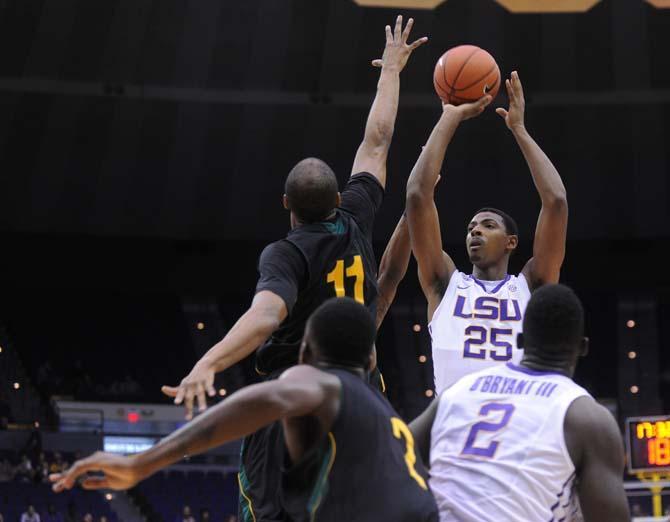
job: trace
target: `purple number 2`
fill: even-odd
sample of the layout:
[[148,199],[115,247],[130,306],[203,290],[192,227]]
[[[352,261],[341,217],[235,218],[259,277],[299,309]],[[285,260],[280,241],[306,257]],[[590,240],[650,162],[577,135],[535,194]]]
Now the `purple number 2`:
[[486,447],[478,447],[474,445],[477,436],[479,431],[497,432],[505,427],[508,423],[515,409],[512,404],[496,403],[488,403],[481,407],[478,415],[484,416],[492,412],[503,411],[503,416],[499,422],[491,422],[481,421],[473,425],[469,433],[464,447],[461,454],[472,455],[488,458],[492,458],[497,450],[499,443],[498,441],[493,441]]

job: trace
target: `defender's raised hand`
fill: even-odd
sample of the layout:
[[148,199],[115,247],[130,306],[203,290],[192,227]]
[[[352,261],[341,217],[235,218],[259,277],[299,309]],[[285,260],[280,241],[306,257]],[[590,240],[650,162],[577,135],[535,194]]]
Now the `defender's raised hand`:
[[505,83],[509,100],[509,107],[506,111],[504,108],[497,108],[496,112],[504,119],[507,126],[510,130],[520,129],[524,127],[524,122],[525,102],[523,88],[517,71],[513,71],[510,78]]
[[214,368],[200,361],[187,376],[183,379],[178,387],[162,386],[162,392],[169,397],[174,398],[174,403],[178,405],[183,403],[186,409],[186,419],[190,421],[193,417],[194,404],[197,400],[198,407],[198,411],[202,412],[207,408],[207,404],[206,400],[207,396],[214,397],[216,393],[213,385],[215,374]]
[[386,36],[386,43],[382,59],[377,59],[372,61],[372,65],[376,67],[395,68],[400,72],[405,66],[412,51],[427,41],[428,37],[423,37],[416,40],[410,44],[407,43],[414,21],[411,17],[403,31],[402,26],[402,15],[398,15],[396,21],[395,28],[392,32],[390,25],[385,26]]

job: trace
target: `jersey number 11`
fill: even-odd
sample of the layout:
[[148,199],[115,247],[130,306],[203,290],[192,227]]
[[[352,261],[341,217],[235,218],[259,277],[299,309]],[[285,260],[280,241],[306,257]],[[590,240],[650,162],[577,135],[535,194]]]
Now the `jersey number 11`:
[[[346,269],[346,278],[355,278],[353,299],[361,304],[364,304],[364,272],[362,260],[360,255],[355,255],[351,264]],[[336,262],[335,268],[327,275],[327,283],[334,283],[335,295],[338,297],[343,297],[346,295],[345,290],[345,275],[344,260],[341,259]]]

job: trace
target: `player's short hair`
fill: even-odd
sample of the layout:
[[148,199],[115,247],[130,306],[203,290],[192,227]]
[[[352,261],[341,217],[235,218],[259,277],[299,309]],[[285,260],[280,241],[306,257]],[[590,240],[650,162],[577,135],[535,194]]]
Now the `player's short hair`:
[[314,344],[317,352],[322,358],[336,364],[367,367],[370,355],[372,351],[376,335],[375,323],[369,310],[362,305],[350,298],[332,298],[326,301],[315,310],[310,317],[306,328],[309,332],[310,342]]
[[562,284],[549,284],[541,287],[533,293],[526,309],[523,321],[523,343],[525,349],[537,352],[556,355],[573,352],[580,346],[584,333],[584,311],[580,300],[573,290]]
[[483,212],[490,212],[499,215],[502,219],[505,226],[506,233],[509,235],[514,235],[518,236],[518,227],[516,221],[509,215],[503,211],[492,207],[485,207],[476,211],[475,214],[476,215]]
[[301,222],[308,223],[324,220],[333,210],[337,204],[338,183],[335,175],[331,168],[322,160],[315,158],[305,158],[295,165],[288,175],[285,184],[285,193],[288,199],[290,209]]

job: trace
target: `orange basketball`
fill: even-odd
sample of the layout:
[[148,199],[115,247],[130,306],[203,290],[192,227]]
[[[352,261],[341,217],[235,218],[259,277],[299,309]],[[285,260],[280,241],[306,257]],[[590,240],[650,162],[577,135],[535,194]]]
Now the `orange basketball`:
[[443,102],[455,105],[476,101],[486,94],[491,95],[494,99],[499,89],[501,78],[499,68],[494,58],[486,51],[476,46],[470,45],[462,45],[453,48],[444,53],[437,62],[434,71],[434,86],[437,93]]

